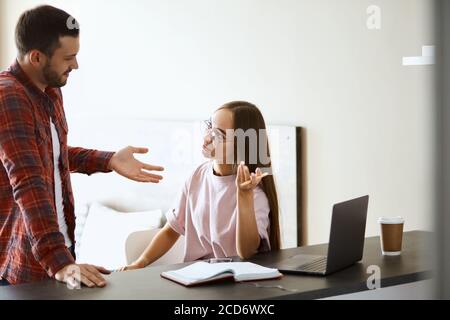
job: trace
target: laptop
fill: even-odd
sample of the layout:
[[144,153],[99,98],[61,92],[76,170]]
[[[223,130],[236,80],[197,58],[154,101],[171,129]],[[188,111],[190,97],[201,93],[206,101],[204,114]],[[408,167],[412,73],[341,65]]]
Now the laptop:
[[366,223],[369,195],[359,198],[340,203],[334,205],[333,209],[328,251],[327,256],[323,256],[302,254],[290,257],[275,264],[273,268],[277,268],[281,272],[293,274],[307,274],[324,276],[343,269],[352,265],[361,260],[363,256]]

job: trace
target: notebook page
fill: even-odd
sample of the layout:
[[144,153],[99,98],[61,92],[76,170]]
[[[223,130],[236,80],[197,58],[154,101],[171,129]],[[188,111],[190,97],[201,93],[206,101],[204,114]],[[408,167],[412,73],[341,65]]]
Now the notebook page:
[[229,263],[222,263],[212,264],[205,262],[198,262],[181,269],[168,272],[175,276],[195,281],[198,280],[202,280],[211,278],[217,275],[227,271],[231,272],[231,270],[228,266],[222,266]]
[[177,277],[188,279],[191,281],[195,281],[209,279],[220,274],[227,272],[233,273],[237,280],[245,280],[250,278],[254,278],[275,277],[281,275],[278,270],[264,267],[248,262],[240,262],[220,263],[212,264],[204,262],[198,262],[181,269],[168,272]]
[[236,280],[238,281],[255,280],[260,279],[277,277],[281,276],[278,270],[261,266],[253,263],[247,262],[240,262],[236,263],[229,263],[230,267],[233,271]]

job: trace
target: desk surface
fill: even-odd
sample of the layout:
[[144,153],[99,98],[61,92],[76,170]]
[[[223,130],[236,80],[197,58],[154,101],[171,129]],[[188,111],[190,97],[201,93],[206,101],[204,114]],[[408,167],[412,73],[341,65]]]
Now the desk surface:
[[[151,267],[141,270],[111,274],[107,276],[108,284],[106,288],[83,288],[79,290],[68,290],[65,284],[50,280],[36,284],[0,288],[0,300],[15,299],[97,299],[178,300],[233,300],[254,299],[258,300],[267,299],[316,299],[368,290],[366,283],[369,276],[366,269],[373,264],[381,268],[381,286],[385,287],[404,284],[431,278],[431,267],[432,256],[428,247],[432,240],[432,233],[421,231],[412,231],[404,234],[402,255],[397,257],[382,257],[379,237],[367,238],[365,242],[364,258],[361,262],[341,271],[325,277],[298,275],[285,275],[283,279],[257,282],[263,286],[281,286],[289,291],[278,288],[257,287],[254,283],[245,283],[223,282],[210,284],[192,288],[187,288],[160,277],[161,272],[180,268],[184,265],[163,266]],[[318,245],[284,250],[277,252],[257,255],[249,261],[268,266],[272,263],[300,253],[313,254],[326,254],[327,245]]]

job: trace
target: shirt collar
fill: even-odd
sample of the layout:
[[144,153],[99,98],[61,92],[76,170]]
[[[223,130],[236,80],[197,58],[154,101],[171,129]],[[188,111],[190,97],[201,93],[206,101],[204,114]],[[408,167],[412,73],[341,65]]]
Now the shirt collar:
[[54,96],[54,88],[47,87],[44,92],[37,87],[23,70],[17,60],[10,66],[9,71],[26,89],[30,93],[35,97],[40,99],[44,98],[45,99]]

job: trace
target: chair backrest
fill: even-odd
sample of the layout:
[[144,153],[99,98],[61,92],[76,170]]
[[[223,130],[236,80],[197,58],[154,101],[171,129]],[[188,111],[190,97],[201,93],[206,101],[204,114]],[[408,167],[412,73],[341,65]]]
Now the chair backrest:
[[[125,247],[127,263],[129,264],[135,261],[143,252],[150,243],[154,237],[161,229],[150,229],[152,230],[138,231],[130,234],[126,241]],[[158,260],[153,263],[152,266],[161,265],[165,265],[181,263],[183,262],[184,252],[184,237],[180,235],[180,237],[171,249],[162,257]]]

